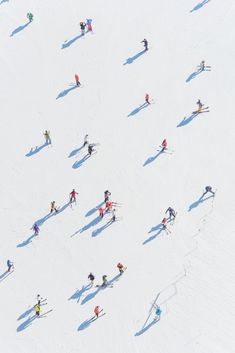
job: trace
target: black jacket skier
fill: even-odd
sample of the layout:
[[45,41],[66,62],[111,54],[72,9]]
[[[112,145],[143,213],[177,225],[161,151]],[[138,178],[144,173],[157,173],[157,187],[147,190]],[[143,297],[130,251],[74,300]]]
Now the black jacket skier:
[[145,38],[143,41],[140,42],[144,44],[145,51],[149,50],[148,49],[148,42]]

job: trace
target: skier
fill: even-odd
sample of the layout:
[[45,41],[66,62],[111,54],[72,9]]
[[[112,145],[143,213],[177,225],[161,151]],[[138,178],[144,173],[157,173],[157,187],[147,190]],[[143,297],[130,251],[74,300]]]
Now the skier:
[[87,19],[87,31],[93,31],[91,23],[92,23],[92,19]]
[[91,157],[92,152],[94,152],[94,145],[93,144],[89,144],[88,147],[88,153]]
[[157,321],[160,320],[161,315],[162,311],[160,307],[157,305],[156,308],[156,312],[155,310],[156,317],[153,319]]
[[196,104],[198,105],[198,109],[197,112],[200,112],[202,109],[203,105],[200,100],[201,99],[199,99]]
[[164,139],[161,145],[162,149],[161,152],[164,152],[167,148],[167,141],[168,140]]
[[205,69],[205,61],[203,61],[205,60],[201,61],[199,69],[200,71],[204,71]]
[[164,217],[162,221],[161,220],[162,230],[165,230],[168,235],[168,232],[171,233],[169,229],[168,229],[166,225],[167,223],[167,218]]
[[107,201],[106,204],[106,208],[108,212],[111,212],[112,210],[113,205],[112,201]]
[[116,220],[116,209],[113,209],[112,212],[112,222],[115,222]]
[[51,207],[50,212],[51,214],[54,210],[57,214],[58,210],[56,204],[55,206],[55,201],[52,201],[51,203]]
[[165,215],[168,211],[169,213],[170,220],[171,220],[172,216],[174,220],[176,216],[176,213],[174,209],[170,207],[166,210]]
[[85,33],[86,23],[84,22],[80,22],[80,25],[82,37]]
[[109,196],[111,195],[111,191],[110,193],[107,189],[104,193],[104,202],[107,203],[105,202],[109,201]]
[[99,306],[96,306],[94,310],[94,312],[97,319],[99,315],[102,310],[102,308],[101,310]]
[[40,230],[39,226],[35,223],[32,229],[34,230],[34,235],[37,236],[39,234]]
[[120,275],[122,275],[125,269],[122,263],[119,262],[117,265],[117,267],[119,271]]
[[29,20],[29,22],[32,22],[33,20],[33,14],[29,12],[28,14],[27,12],[27,17]]
[[148,104],[150,104],[149,98],[149,94],[146,93],[145,98],[145,102]]
[[10,269],[14,269],[14,265],[12,261],[8,260],[7,261],[8,270],[6,271],[10,272],[12,270]]
[[102,278],[103,282],[101,286],[104,287],[106,286],[108,281],[107,280],[107,275],[103,275]]
[[88,143],[88,134],[86,134],[84,138],[84,142],[83,147],[85,147]]
[[40,307],[41,301],[43,299],[38,293],[37,298],[37,305],[39,305]]
[[40,304],[36,304],[34,308],[36,316],[39,317],[40,315],[40,311],[41,309]]
[[75,75],[75,81],[77,86],[80,86],[81,84],[79,80],[79,77],[77,73]]
[[46,142],[46,144],[49,144],[47,145],[51,144],[50,131],[46,130],[45,129],[44,135]]
[[205,197],[203,196],[209,192],[212,194],[214,195],[212,196],[215,196],[215,192],[213,190],[212,192],[212,187],[211,186],[207,186],[205,187],[205,191],[202,196],[203,197]]
[[101,218],[103,218],[105,210],[105,208],[100,207],[98,211],[99,211],[99,214]]
[[140,42],[144,44],[145,51],[149,50],[148,49],[148,42],[145,38],[143,41]]
[[88,278],[91,282],[91,284],[92,286],[95,278],[95,277],[91,272],[88,277]]
[[76,204],[76,195],[78,195],[78,194],[75,190],[74,188],[70,194],[70,203],[75,202]]

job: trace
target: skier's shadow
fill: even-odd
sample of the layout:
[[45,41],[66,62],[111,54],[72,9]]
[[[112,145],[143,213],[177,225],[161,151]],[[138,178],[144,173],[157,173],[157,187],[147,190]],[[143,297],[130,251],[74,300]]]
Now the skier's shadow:
[[53,212],[48,214],[42,218],[38,220],[35,222],[33,223],[36,224],[39,226],[42,226],[47,220],[56,215],[57,215],[65,210],[70,204],[70,202],[67,203],[60,208],[59,208],[57,212],[53,211]]
[[22,314],[21,314],[17,320],[19,321],[19,320],[23,319],[29,315],[33,310],[34,309],[32,306],[31,308],[27,310]]
[[205,198],[203,198],[204,196],[202,195],[198,200],[192,203],[189,207],[188,212],[189,212],[193,209],[197,207],[202,203],[211,198],[215,196],[211,195]]
[[64,97],[71,91],[79,87],[80,86],[74,85],[71,86],[71,87],[60,92],[56,98],[57,99],[63,98]]
[[12,32],[10,36],[12,37],[16,34],[25,29],[30,23],[30,21],[25,24],[18,27]]
[[82,166],[87,159],[89,159],[90,155],[89,157],[89,154],[85,155],[81,160],[75,162],[72,167],[74,169],[76,169]]
[[154,232],[157,231],[157,233],[152,236],[151,236],[142,243],[144,245],[145,245],[149,242],[153,240],[162,232],[163,228],[161,223],[160,222],[157,226],[153,227],[152,228],[148,233]]
[[66,40],[62,45],[61,49],[64,49],[69,47],[76,41],[82,37],[84,36],[81,34],[68,41]]
[[105,202],[101,202],[100,204],[93,208],[89,211],[86,213],[85,217],[86,217],[90,216],[98,210],[104,203]]
[[145,108],[149,106],[149,104],[145,102],[146,103],[144,103],[138,107],[134,109],[131,113],[128,114],[128,117],[134,116],[135,115]]
[[29,157],[37,153],[45,147],[49,145],[46,143],[44,143],[44,144],[40,146],[36,146],[35,148],[31,148],[31,150],[24,156]]
[[191,13],[198,10],[208,3],[210,0],[203,0],[203,1],[199,3],[190,11]]
[[97,229],[92,232],[92,237],[96,237],[97,236],[103,231],[110,226],[113,222],[112,220],[109,220],[106,224],[101,227]]
[[159,319],[157,320],[153,319],[150,323],[139,331],[135,333],[135,336],[139,336],[146,332],[151,327],[159,321]]
[[99,292],[100,290],[106,288],[104,287],[99,286],[98,288],[97,286],[97,289],[91,293],[90,293],[82,300],[81,305],[83,305],[94,298]]
[[101,221],[101,217],[99,216],[98,216],[89,223],[82,228],[80,229],[80,233],[81,233],[87,230],[92,227],[93,227]]
[[149,157],[145,162],[144,161],[143,167],[151,163],[159,157],[162,153],[162,151],[160,151],[154,156]]
[[119,281],[119,280],[121,276],[120,274],[119,274],[115,276],[110,280],[108,281],[108,285],[106,286],[113,285],[114,282]]
[[93,286],[90,284],[89,284],[85,286],[83,285],[81,289],[77,290],[70,298],[67,299],[69,300],[77,300],[77,304],[79,302],[83,294]]
[[0,283],[2,281],[9,276],[12,272],[10,272],[6,271],[0,275]]
[[31,317],[30,317],[20,325],[17,327],[17,332],[20,332],[30,326],[35,319],[36,319],[36,315],[35,315]]
[[200,114],[199,112],[194,112],[196,113],[192,113],[189,117],[185,117],[177,126],[177,127],[181,127],[186,125],[190,123],[196,116]]
[[8,0],[2,0],[0,3],[1,6],[3,4],[10,1]]
[[80,325],[77,330],[80,331],[85,329],[88,328],[93,321],[93,318],[86,320],[81,324]]
[[189,82],[201,73],[203,71],[200,69],[196,71],[189,75],[189,76],[186,80],[187,84]]
[[124,65],[128,64],[132,64],[132,63],[146,52],[146,50],[142,50],[142,51],[138,53],[133,56],[128,58],[125,63],[122,64]]
[[84,147],[83,144],[82,146],[76,149],[71,152],[70,153],[68,157],[69,158],[73,157],[74,156],[81,151]]
[[26,246],[32,242],[32,240],[35,236],[35,234],[32,235],[27,239],[17,245],[17,249],[18,248]]

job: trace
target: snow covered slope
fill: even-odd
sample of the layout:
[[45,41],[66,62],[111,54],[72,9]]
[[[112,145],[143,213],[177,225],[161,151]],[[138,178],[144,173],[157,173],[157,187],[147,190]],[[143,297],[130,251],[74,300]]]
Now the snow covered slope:
[[[107,1],[78,1],[0,0],[1,140],[1,157],[0,314],[0,351],[6,353],[73,353],[77,352],[148,353],[229,353],[234,351],[234,258],[235,204],[232,194],[235,174],[233,147],[235,126],[233,117],[235,38],[234,18],[235,4],[233,0],[220,1],[185,0]],[[98,210],[103,201],[103,191],[111,190],[111,199],[121,204],[117,209],[118,222],[110,223],[110,214],[106,214],[103,220],[99,219]],[[174,225],[169,225],[170,235],[159,229],[159,225],[169,205],[178,211]],[[41,313],[54,309],[45,316],[34,320],[33,313],[37,293],[48,300]],[[84,135],[89,133],[89,142],[96,143],[97,154],[86,160],[87,148],[82,148]],[[95,284],[101,284],[104,273],[112,284],[106,288],[90,287],[87,277],[91,271],[96,275]],[[93,32],[80,36],[79,21],[93,19]],[[198,98],[209,108],[209,112],[192,117]],[[79,193],[77,206],[68,207],[69,194],[74,187]],[[215,198],[207,196],[200,200],[205,185],[212,185],[217,191]],[[97,304],[107,313],[94,322],[89,321]],[[155,323],[152,305],[155,301],[162,309],[161,319]],[[44,146],[43,131],[50,130],[53,147]],[[53,199],[60,208],[60,213],[48,216],[50,203]],[[158,153],[159,146],[166,137],[171,153]],[[202,59],[211,67],[211,71],[195,73]],[[9,274],[5,273],[7,258],[14,260],[15,270]],[[116,266],[119,261],[128,267],[120,278]],[[40,227],[40,235],[34,238],[31,228],[36,221]],[[153,100],[151,105],[141,108],[146,92]],[[149,51],[144,54],[141,41],[146,37],[149,42]],[[74,87],[74,73],[79,74],[82,87]],[[30,10],[34,15],[34,21],[28,25],[26,15]]]

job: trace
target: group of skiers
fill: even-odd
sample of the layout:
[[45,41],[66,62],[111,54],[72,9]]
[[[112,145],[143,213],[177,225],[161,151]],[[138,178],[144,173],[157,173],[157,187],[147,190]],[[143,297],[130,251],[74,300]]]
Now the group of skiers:
[[[127,268],[128,267],[126,267],[120,262],[118,262],[117,267],[120,275],[122,275]],[[103,275],[102,278],[102,282],[101,287],[103,287],[107,286],[108,282],[107,275]],[[91,271],[90,274],[89,273],[88,278],[90,281],[91,286],[93,286],[95,278],[94,274]]]
[[92,19],[87,19],[86,22],[82,21],[80,23],[81,34],[83,35],[85,34],[85,30],[87,26],[87,32],[92,31],[93,31],[92,24]]
[[114,207],[120,206],[120,204],[116,202],[114,202],[110,200],[111,192],[108,190],[107,189],[104,193],[104,202],[105,206],[103,207],[101,206],[98,210],[100,217],[103,218],[106,212],[107,213],[112,213],[112,217],[111,219],[113,222],[116,221],[116,208],[113,207],[116,206]]

